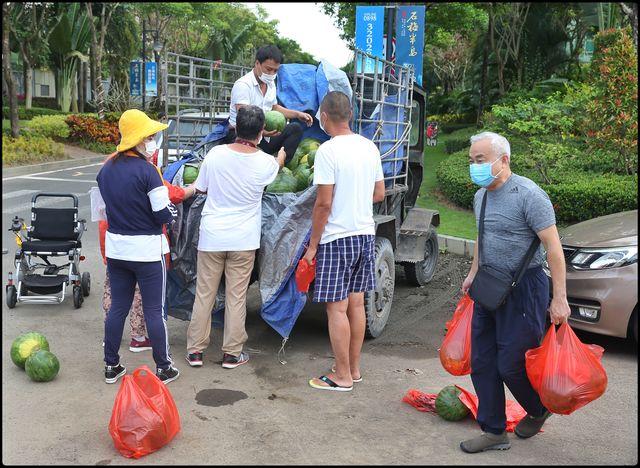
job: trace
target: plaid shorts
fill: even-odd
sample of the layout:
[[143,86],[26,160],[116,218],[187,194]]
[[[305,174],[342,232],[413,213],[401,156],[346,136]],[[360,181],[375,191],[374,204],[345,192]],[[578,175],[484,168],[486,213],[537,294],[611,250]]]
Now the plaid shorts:
[[369,291],[375,289],[375,235],[358,235],[343,238],[324,244],[319,245],[316,257],[316,274],[314,288],[313,302],[337,302],[346,299],[350,293],[356,293]]

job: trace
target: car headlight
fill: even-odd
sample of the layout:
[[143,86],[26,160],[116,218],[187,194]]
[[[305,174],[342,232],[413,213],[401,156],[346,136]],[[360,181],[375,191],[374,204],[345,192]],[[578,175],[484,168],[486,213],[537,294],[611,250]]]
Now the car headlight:
[[573,268],[580,270],[595,270],[613,268],[625,266],[637,262],[637,255],[638,249],[636,245],[627,247],[580,249],[571,257],[570,263]]

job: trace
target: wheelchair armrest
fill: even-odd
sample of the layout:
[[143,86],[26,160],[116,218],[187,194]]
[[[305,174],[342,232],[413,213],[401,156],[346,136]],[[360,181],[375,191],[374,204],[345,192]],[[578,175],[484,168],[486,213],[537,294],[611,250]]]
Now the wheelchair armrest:
[[77,227],[79,234],[77,240],[80,240],[84,231],[87,231],[86,223],[87,224],[85,219],[80,219],[78,222],[78,229]]

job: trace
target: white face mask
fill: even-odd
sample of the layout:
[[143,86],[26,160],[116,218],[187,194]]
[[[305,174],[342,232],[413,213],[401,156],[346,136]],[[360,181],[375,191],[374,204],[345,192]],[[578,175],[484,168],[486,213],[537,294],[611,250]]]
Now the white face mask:
[[266,83],[272,83],[275,81],[276,77],[276,75],[271,75],[263,73],[262,73],[260,77],[261,80]]
[[153,154],[157,149],[157,145],[155,140],[153,140],[145,142],[145,149],[146,153],[150,156],[154,155]]
[[325,129],[322,123],[322,119],[320,115],[320,119],[318,120],[320,128],[322,131],[328,134]]

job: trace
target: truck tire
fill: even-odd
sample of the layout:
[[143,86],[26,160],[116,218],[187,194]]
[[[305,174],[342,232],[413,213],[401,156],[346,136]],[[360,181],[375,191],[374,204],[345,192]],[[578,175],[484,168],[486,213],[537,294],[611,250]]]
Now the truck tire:
[[382,332],[387,322],[391,309],[395,283],[395,265],[394,254],[391,242],[387,238],[381,237],[376,237],[375,244],[375,268],[376,286],[374,290],[365,293],[366,332],[366,336],[370,338],[377,338]]
[[416,286],[424,286],[432,280],[436,270],[439,253],[438,240],[436,231],[434,227],[431,227],[428,232],[425,250],[425,257],[422,261],[414,263],[407,262],[403,264],[406,278],[412,284]]

